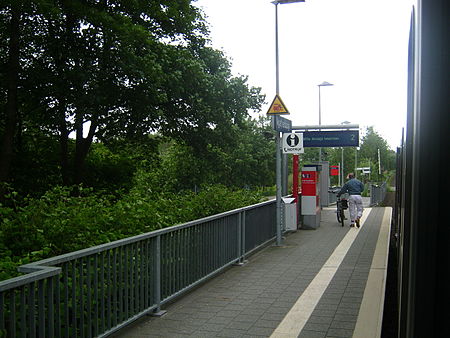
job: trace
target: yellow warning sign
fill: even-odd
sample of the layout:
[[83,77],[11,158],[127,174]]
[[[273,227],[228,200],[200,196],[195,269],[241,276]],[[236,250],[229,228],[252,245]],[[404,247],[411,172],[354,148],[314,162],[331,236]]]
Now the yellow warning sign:
[[287,114],[285,115],[290,114],[286,107],[282,101],[278,94],[276,94],[274,99],[267,113],[268,114],[274,114],[278,115]]

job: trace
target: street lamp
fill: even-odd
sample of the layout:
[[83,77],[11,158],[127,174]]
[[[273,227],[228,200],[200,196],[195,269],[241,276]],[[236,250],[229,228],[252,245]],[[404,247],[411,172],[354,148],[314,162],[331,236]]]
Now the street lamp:
[[276,5],[279,4],[285,4],[299,2],[305,2],[305,0],[276,0],[271,2]]
[[276,93],[278,96],[279,92],[279,67],[278,36],[278,4],[284,4],[300,2],[305,2],[305,0],[276,0],[271,2],[271,3],[275,5],[275,41],[276,47],[275,45],[276,51]]
[[[319,93],[319,127],[321,124],[321,87],[324,86],[332,86],[334,85],[328,82],[325,81],[318,85]],[[319,151],[319,161],[323,160],[322,159],[322,149],[320,146]]]
[[[281,205],[282,173],[281,141],[280,136],[280,131],[275,131],[276,137],[276,211],[277,233],[277,238],[276,242],[279,247],[282,241],[281,230],[282,227],[281,222],[281,211],[282,205]],[[300,2],[305,2],[305,0],[276,0],[271,2],[271,3],[275,5],[275,41],[276,63],[276,94],[279,95],[279,71],[278,32],[278,4],[284,4]],[[275,119],[277,118],[274,114],[272,117],[272,125],[275,129]]]

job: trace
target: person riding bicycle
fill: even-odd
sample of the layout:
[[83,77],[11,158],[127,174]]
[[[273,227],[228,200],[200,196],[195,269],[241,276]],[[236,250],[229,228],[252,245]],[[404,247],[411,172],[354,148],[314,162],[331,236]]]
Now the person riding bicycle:
[[355,227],[355,222],[358,229],[360,226],[360,219],[362,215],[363,211],[363,206],[362,199],[361,195],[364,189],[364,186],[362,182],[355,178],[354,174],[350,173],[348,176],[348,180],[337,194],[337,197],[345,193],[349,194],[348,202],[349,200],[349,210],[351,222],[350,227]]

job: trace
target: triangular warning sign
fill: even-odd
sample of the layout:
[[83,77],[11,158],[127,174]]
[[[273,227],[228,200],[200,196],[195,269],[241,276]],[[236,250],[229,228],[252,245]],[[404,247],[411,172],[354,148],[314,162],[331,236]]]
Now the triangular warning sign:
[[285,115],[290,114],[286,107],[282,101],[278,94],[276,94],[274,99],[267,113],[268,114],[274,114],[278,115],[287,114]]

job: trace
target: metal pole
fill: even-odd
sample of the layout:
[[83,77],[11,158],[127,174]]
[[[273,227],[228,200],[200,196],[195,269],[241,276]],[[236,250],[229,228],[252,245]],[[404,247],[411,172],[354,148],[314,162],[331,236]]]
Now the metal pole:
[[282,154],[282,196],[284,196],[288,194],[288,181],[289,173],[288,158],[288,154]]
[[341,170],[342,176],[342,183],[343,185],[345,181],[344,178],[344,149],[342,146],[341,151],[341,160],[342,172]]
[[380,150],[378,147],[378,174],[381,175],[381,169],[380,154]]
[[[319,85],[318,84],[319,92],[319,126],[321,126],[321,89],[320,91],[321,86]],[[323,148],[319,147],[319,163],[322,159],[322,149]]]
[[295,154],[293,156],[293,190],[292,194],[295,199],[296,204],[298,201],[298,165],[299,155]]
[[[281,175],[282,169],[280,145],[280,133],[277,131],[275,132],[276,136],[276,212],[277,232],[276,245],[280,246],[282,243],[282,235],[281,231],[282,227],[281,222],[281,192],[282,180]],[[279,50],[278,33],[278,3],[275,3],[275,41],[276,63],[276,94],[279,95],[279,55],[278,48]],[[273,120],[273,125],[275,128],[275,124]],[[275,115],[272,119],[276,119]]]
[[338,178],[338,185],[341,186],[341,164],[339,164],[338,169],[339,167]]

